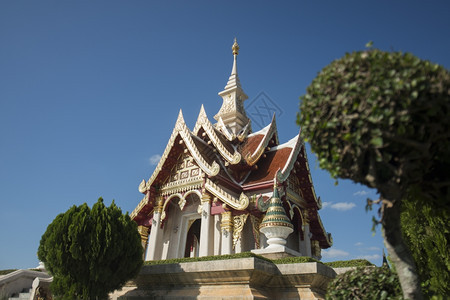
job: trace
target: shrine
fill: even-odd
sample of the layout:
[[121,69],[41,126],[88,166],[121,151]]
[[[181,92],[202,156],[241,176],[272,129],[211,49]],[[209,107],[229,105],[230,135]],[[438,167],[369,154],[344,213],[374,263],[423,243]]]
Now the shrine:
[[321,200],[316,195],[311,177],[304,143],[299,135],[284,143],[279,143],[275,115],[269,125],[253,133],[251,123],[244,108],[244,102],[248,97],[243,90],[237,73],[237,59],[239,47],[235,39],[232,49],[234,59],[231,74],[225,87],[218,95],[224,100],[222,106],[214,118],[216,122],[211,122],[202,104],[194,129],[190,130],[185,123],[181,109],[169,140],[159,162],[149,180],[140,182],[139,191],[145,195],[130,216],[137,222],[145,253],[145,260],[161,260],[175,258],[231,254],[251,251],[267,257],[306,256],[321,259],[321,249],[329,248],[332,244],[331,234],[325,231],[318,212],[321,208]]

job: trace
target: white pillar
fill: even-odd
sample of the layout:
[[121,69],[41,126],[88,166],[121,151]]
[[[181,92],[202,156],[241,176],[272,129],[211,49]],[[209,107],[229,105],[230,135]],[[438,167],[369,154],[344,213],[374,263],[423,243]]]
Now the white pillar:
[[220,214],[217,214],[215,215],[214,216],[214,255],[220,255],[221,253],[221,238],[222,240],[221,233]]
[[211,199],[210,195],[205,192],[202,196],[201,202],[202,202],[201,220],[200,239],[200,244],[199,255],[200,257],[205,256],[212,255],[213,253],[212,249],[212,244],[213,240],[211,237],[213,232],[212,227],[212,222],[213,218],[211,218]]
[[228,254],[232,254],[233,234],[233,227],[232,212],[230,211],[225,211],[222,215],[222,219],[221,223],[222,233],[221,254],[223,255]]
[[161,246],[162,248],[161,241],[162,237],[161,220],[161,216],[162,206],[158,205],[155,209],[153,216],[152,224],[151,228],[148,254],[147,260],[157,260],[161,259]]
[[305,224],[304,226],[303,224],[304,234],[304,238],[303,249],[301,249],[301,251],[302,255],[312,257],[311,247],[310,232],[309,228],[309,224]]

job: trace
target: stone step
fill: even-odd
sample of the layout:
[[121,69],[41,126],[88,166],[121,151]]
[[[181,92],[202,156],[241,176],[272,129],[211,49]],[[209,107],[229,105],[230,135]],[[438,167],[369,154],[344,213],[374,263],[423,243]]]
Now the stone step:
[[31,289],[24,289],[21,293],[13,295],[13,296],[8,298],[8,300],[26,300],[30,299],[31,293]]

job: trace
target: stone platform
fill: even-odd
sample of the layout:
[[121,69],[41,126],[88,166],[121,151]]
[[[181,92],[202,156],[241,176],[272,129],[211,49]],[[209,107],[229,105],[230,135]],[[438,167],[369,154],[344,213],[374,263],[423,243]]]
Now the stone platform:
[[144,266],[136,279],[121,291],[117,291],[112,298],[125,300],[152,299],[324,299],[327,285],[336,275],[333,269],[325,265],[318,263],[275,264],[259,258],[252,257],[234,259],[170,264],[152,265]]

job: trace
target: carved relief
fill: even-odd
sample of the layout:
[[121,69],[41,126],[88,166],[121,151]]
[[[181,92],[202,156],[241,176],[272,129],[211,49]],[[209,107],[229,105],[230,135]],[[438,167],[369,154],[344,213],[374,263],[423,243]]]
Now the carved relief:
[[169,195],[177,193],[185,192],[191,190],[200,188],[203,181],[203,174],[198,166],[194,163],[194,159],[190,155],[186,154],[182,154],[178,157],[176,165],[171,169],[171,174],[166,181],[161,187],[160,190],[162,195]]
[[235,216],[234,215],[233,222],[234,229],[233,234],[233,249],[234,249],[238,241],[241,239],[242,231],[244,227],[246,221],[249,214],[241,214],[243,215]]
[[235,209],[239,210],[243,210],[247,208],[249,204],[249,198],[243,193],[237,198],[214,183],[209,179],[207,179],[205,184],[205,188],[215,196],[222,201]]
[[232,230],[233,228],[232,212],[230,211],[226,211],[221,214],[221,225],[222,231],[226,237]]
[[198,135],[200,128],[203,128],[215,147],[219,152],[223,158],[227,161],[232,164],[236,164],[240,162],[241,156],[239,152],[235,151],[234,153],[230,153],[220,140],[215,131],[213,126],[207,117],[206,113],[203,106],[202,107],[194,129],[194,134]]
[[260,247],[260,234],[259,227],[262,221],[262,217],[257,217],[253,215],[250,215],[250,219],[252,224],[252,228],[254,239],[255,239],[256,249],[259,249]]

